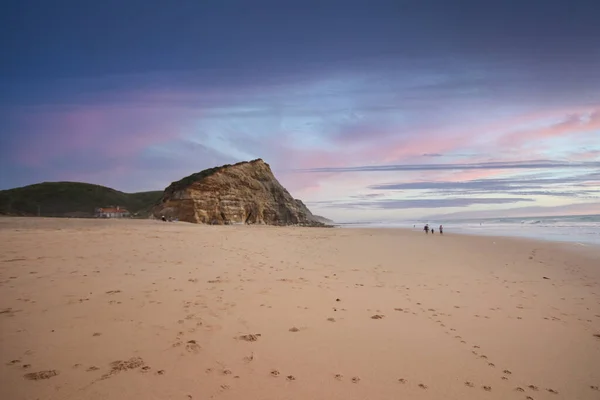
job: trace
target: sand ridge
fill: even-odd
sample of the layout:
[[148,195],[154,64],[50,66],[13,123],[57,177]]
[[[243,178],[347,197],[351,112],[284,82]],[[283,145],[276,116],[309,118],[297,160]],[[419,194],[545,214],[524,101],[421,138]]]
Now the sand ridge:
[[599,399],[600,393],[600,293],[600,251],[596,248],[507,238],[429,235],[405,230],[333,229],[233,226],[219,227],[149,221],[2,218],[0,226],[0,395],[13,399],[128,399],[141,398],[204,399],[408,398],[415,399]]

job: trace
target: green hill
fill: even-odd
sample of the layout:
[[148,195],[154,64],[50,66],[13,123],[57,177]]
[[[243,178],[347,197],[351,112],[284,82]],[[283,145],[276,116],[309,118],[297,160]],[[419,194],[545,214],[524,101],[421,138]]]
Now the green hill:
[[0,191],[0,214],[30,216],[40,215],[57,217],[68,216],[88,217],[93,216],[95,208],[110,206],[119,206],[127,209],[131,214],[148,215],[149,209],[162,197],[163,191],[156,191],[132,193],[125,193],[104,186],[74,182],[46,182],[18,188]]

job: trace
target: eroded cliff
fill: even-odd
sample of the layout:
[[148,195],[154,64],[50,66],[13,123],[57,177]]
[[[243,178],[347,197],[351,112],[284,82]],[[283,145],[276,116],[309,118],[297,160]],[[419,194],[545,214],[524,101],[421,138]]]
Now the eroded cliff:
[[153,214],[157,219],[162,216],[174,218],[187,222],[211,224],[232,224],[237,223],[279,225],[323,226],[301,201],[294,199],[286,189],[277,181],[268,164],[261,159],[208,169],[184,178],[167,187],[160,202],[153,208]]

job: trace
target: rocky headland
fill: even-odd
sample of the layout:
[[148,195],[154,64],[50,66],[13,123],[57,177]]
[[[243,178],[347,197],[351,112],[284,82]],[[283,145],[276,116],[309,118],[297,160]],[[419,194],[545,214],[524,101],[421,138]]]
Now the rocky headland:
[[193,223],[214,224],[260,224],[273,225],[328,226],[326,218],[313,215],[303,202],[293,198],[287,190],[276,179],[269,165],[261,159],[212,168],[191,175],[171,184],[166,188],[160,202],[153,208],[152,215],[157,218],[165,217]]

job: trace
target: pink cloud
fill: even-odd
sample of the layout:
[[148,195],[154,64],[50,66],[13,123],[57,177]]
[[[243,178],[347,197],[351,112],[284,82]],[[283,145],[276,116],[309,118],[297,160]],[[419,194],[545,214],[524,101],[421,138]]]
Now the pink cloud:
[[[521,159],[525,156],[531,158],[542,154],[543,149],[539,147],[534,155],[529,148],[525,155],[519,145],[540,139],[580,133],[587,133],[600,129],[600,108],[590,108],[551,110],[522,114],[512,117],[472,126],[460,126],[442,127],[438,130],[415,132],[406,132],[398,137],[380,141],[373,146],[364,148],[358,156],[364,161],[370,161],[375,160],[379,163],[390,163],[404,161],[409,161],[424,154],[439,153],[443,155],[469,148],[482,154],[492,150],[496,159],[500,158],[504,160],[508,157],[517,160]],[[556,118],[564,119],[556,124],[543,128],[515,131],[515,127]],[[507,154],[497,152],[503,148],[510,148],[511,152]],[[492,139],[499,138],[495,144]],[[481,161],[481,156],[475,157]],[[463,156],[462,161],[467,161]]]
[[571,135],[593,132],[600,129],[600,108],[591,112],[585,112],[570,114],[563,118],[560,122],[541,128],[515,131],[502,136],[498,143],[503,146],[514,146],[526,143],[530,143],[538,140]]
[[184,115],[179,111],[169,110],[165,111],[159,108],[125,107],[121,108],[109,107],[82,106],[55,110],[43,110],[39,112],[23,112],[16,115],[26,140],[21,139],[15,151],[15,159],[23,165],[42,168],[49,161],[87,152],[109,158],[130,157],[149,146],[167,142],[180,136],[183,123],[189,120],[189,115]]
[[573,160],[582,161],[587,161],[600,160],[600,150],[585,150],[583,151],[575,152],[569,155]]
[[[534,206],[509,208],[502,211],[502,215],[506,217],[521,217],[544,216],[582,215],[595,214],[600,214],[600,201],[593,203],[582,203],[554,206]],[[448,218],[448,217],[459,218],[486,218],[498,216],[498,210],[480,210],[476,211],[470,211],[458,212],[447,214],[432,215],[428,218],[434,218],[442,216]]]
[[462,182],[490,178],[505,174],[507,172],[503,170],[495,170],[475,169],[473,170],[447,171],[440,173],[436,171],[425,171],[425,175],[422,180],[437,181]]
[[[475,142],[479,139],[480,132],[487,131],[509,129],[520,124],[529,123],[563,114],[565,110],[555,110],[551,112],[531,113],[481,126],[463,130],[455,129],[459,133],[447,134],[439,134],[435,132],[428,132],[387,140],[374,141],[370,146],[366,145],[358,149],[349,149],[341,146],[334,151],[320,150],[298,150],[294,148],[291,137],[272,143],[277,149],[280,164],[295,168],[338,167],[405,162],[410,162],[416,159],[423,163],[422,154],[429,153],[447,154],[472,146],[476,150]],[[592,132],[600,123],[599,112],[588,112],[589,119],[582,118],[586,115],[584,111],[576,118],[568,118],[549,129],[540,129],[528,131],[528,138],[518,135],[501,136],[506,142],[504,146],[516,144],[508,141],[517,139],[521,142],[541,137],[565,134],[575,131],[582,132]],[[418,178],[413,174],[405,173],[401,176],[409,182],[421,179],[434,180],[466,181],[493,177],[506,174],[504,170],[470,170],[468,171],[428,171],[419,173]],[[289,179],[294,187],[310,195],[317,194],[321,187],[335,181],[339,181],[340,176],[334,173],[328,174],[298,174],[290,175]],[[521,151],[512,150],[508,153],[504,153],[496,145],[497,157],[477,155],[461,158],[461,162],[476,162],[493,160],[520,161],[526,155]],[[526,156],[530,158],[539,156],[528,150]],[[485,142],[480,148],[481,154],[487,150]],[[437,157],[427,160],[433,163],[438,162]],[[597,153],[591,152],[587,156],[592,157]]]

